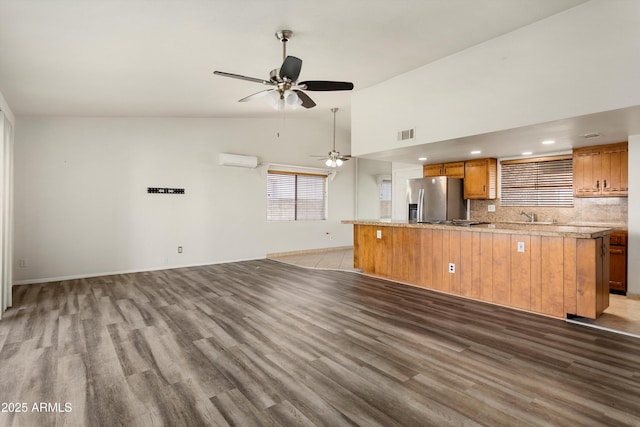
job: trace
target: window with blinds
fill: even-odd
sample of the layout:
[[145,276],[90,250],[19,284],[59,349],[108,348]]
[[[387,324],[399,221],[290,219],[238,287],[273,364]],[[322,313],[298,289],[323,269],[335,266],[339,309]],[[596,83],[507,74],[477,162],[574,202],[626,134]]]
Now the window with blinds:
[[327,175],[277,171],[269,170],[267,178],[267,221],[290,221],[323,220],[327,219]]
[[390,219],[392,215],[392,181],[385,179],[380,182],[380,219]]
[[501,206],[540,206],[573,207],[573,190],[572,157],[570,155],[541,158],[501,161]]

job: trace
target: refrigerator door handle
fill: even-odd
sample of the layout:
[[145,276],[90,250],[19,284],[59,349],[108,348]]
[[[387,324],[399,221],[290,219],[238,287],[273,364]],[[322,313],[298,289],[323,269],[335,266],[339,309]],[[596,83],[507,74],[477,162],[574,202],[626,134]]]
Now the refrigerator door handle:
[[424,220],[423,217],[423,208],[424,194],[424,190],[425,189],[421,188],[418,193],[417,216],[417,222],[421,222]]

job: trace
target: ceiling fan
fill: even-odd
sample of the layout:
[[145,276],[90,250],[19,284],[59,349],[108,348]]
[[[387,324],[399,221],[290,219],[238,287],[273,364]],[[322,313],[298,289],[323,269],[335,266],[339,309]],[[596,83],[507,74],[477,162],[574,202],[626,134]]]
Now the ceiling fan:
[[306,108],[313,108],[317,104],[302,90],[313,91],[333,91],[352,90],[354,86],[351,82],[312,80],[297,82],[302,66],[302,60],[296,57],[286,55],[286,44],[294,32],[288,30],[280,30],[274,34],[282,42],[283,50],[283,62],[279,69],[272,69],[267,80],[219,71],[214,71],[215,75],[250,81],[273,87],[253,94],[239,100],[239,102],[245,102],[266,95],[274,107],[279,110],[283,110],[286,104],[295,108],[299,106]]
[[336,151],[335,140],[336,127],[335,124],[335,115],[339,108],[332,108],[331,110],[333,114],[333,144],[332,149],[327,156],[311,156],[314,157],[320,157],[320,160],[325,160],[326,166],[335,168],[336,167],[340,167],[343,163],[343,162],[348,160],[352,157],[349,155],[342,155]]

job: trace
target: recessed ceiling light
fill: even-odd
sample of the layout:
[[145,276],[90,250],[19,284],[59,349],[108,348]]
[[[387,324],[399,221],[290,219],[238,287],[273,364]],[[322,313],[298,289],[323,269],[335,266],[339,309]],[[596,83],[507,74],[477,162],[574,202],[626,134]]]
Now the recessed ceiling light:
[[553,140],[544,140],[546,141],[542,141],[542,144],[546,145],[550,145],[555,143],[555,141]]
[[427,157],[419,157],[418,160],[421,161],[426,161],[427,159]]
[[523,154],[521,155],[530,155],[533,153],[530,151],[526,151],[521,153]]
[[470,154],[479,154],[482,152],[479,150],[475,150],[470,152],[472,153]]

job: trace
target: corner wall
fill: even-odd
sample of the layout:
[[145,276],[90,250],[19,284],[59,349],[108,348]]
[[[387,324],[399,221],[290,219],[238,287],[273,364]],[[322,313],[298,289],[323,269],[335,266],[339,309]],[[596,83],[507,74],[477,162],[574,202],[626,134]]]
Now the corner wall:
[[[322,167],[322,163],[308,156],[324,153],[330,145],[332,130],[323,122],[303,119],[77,118],[19,117],[15,137],[15,284],[55,279],[263,258],[269,253],[352,245],[352,227],[340,224],[340,220],[353,218],[354,180],[353,162],[346,162],[329,185],[329,220],[323,221],[273,223],[266,221],[266,168],[251,169],[218,166],[218,154],[222,152],[258,156],[261,162]],[[146,194],[148,186],[185,188],[185,195]],[[339,141],[348,141],[348,133],[337,135]],[[177,246],[183,246],[183,254],[177,254]]]

